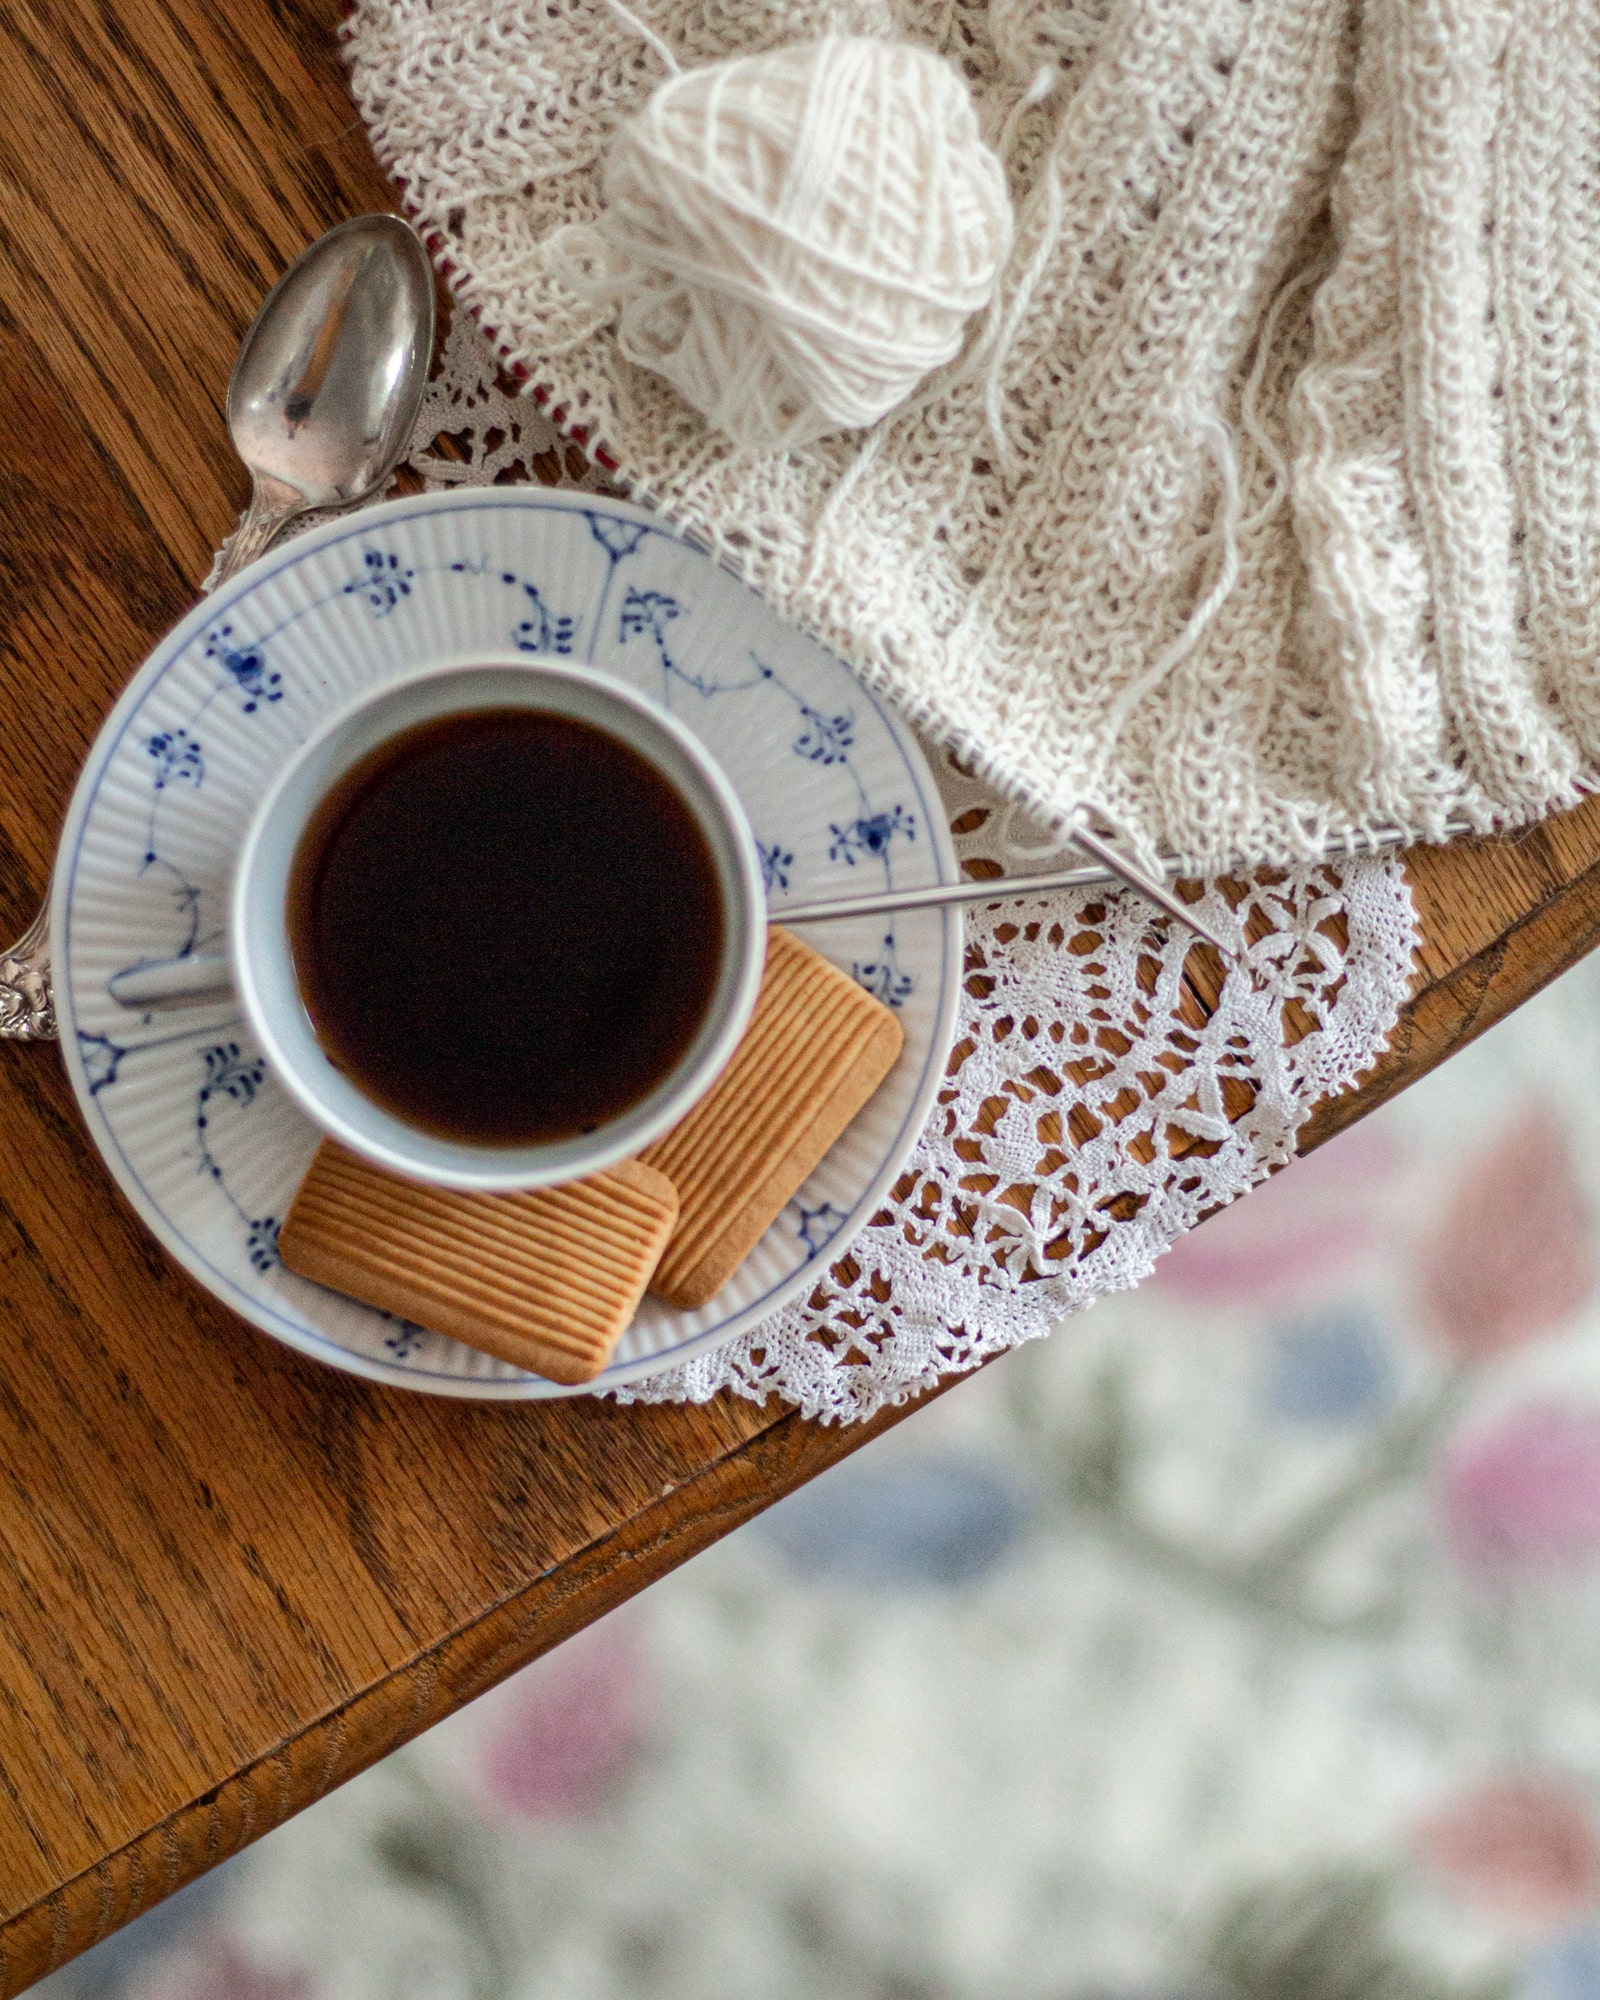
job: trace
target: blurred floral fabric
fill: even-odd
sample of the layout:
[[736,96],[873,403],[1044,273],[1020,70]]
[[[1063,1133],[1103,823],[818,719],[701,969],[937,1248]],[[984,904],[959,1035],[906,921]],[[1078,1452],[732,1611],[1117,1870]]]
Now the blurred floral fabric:
[[154,2000],[1023,2000],[1600,2000],[1600,968],[1582,967],[1408,1094],[1207,1224],[1168,1256],[1152,1282],[1015,1353],[46,1984],[52,1993]]

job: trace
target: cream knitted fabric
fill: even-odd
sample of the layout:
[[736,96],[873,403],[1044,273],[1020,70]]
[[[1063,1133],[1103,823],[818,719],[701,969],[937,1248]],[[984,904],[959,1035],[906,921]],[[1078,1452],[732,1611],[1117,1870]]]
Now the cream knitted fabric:
[[599,0],[358,0],[348,28],[354,90],[379,152],[448,260],[459,293],[573,425],[611,448],[636,492],[702,536],[1005,792],[1051,814],[1087,801],[1189,864],[1308,856],[1340,836],[1520,822],[1574,798],[1600,758],[1596,612],[1600,526],[1600,234],[1591,171],[1600,150],[1600,0],[1208,0],[647,0],[639,12],[686,66],[834,32],[903,36],[943,52],[968,79],[985,133],[1006,154],[1018,226],[998,300],[959,356],[884,425],[786,454],[739,454],[660,380],[622,358],[601,306],[563,284],[598,212],[606,140],[661,80],[660,58]]

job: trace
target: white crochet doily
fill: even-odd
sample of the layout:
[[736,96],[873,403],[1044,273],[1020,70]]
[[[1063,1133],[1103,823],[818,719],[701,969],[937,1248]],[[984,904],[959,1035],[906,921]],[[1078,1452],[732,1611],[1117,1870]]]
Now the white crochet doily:
[[[1415,936],[1410,890],[1396,858],[1367,856],[1208,887],[1201,909],[1244,955],[1209,1019],[1185,984],[1184,961],[1193,943],[1135,896],[1092,889],[968,909],[967,973],[954,1053],[938,1109],[888,1204],[818,1290],[731,1344],[614,1394],[622,1401],[705,1401],[726,1387],[757,1401],[775,1393],[813,1417],[854,1423],[1053,1327],[1066,1315],[1145,1278],[1159,1255],[1206,1213],[1233,1200],[1292,1156],[1297,1132],[1319,1099],[1349,1087],[1383,1050],[1407,989]],[[457,316],[414,434],[409,464],[427,486],[484,485],[524,477],[593,488],[604,479],[525,397],[507,392],[488,344],[466,315]],[[966,872],[1038,872],[1056,857],[1031,820],[930,748]]]

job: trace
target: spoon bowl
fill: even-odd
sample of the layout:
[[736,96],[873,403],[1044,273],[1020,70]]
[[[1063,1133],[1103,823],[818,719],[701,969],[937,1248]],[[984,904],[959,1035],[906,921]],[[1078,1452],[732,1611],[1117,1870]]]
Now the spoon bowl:
[[268,486],[280,521],[290,512],[351,505],[383,481],[404,451],[426,383],[433,342],[435,289],[427,255],[414,230],[395,216],[374,213],[339,224],[300,255],[269,293],[238,354],[227,393],[227,423],[235,448],[258,484]]

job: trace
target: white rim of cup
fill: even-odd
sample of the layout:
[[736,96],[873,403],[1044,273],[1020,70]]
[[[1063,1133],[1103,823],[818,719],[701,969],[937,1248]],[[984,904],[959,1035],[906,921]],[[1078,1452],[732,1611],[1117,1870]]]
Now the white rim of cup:
[[[558,1185],[592,1175],[635,1155],[676,1123],[709,1091],[728,1062],[753,1013],[765,961],[766,897],[755,841],[738,795],[704,744],[682,721],[650,697],[592,666],[559,658],[480,653],[425,663],[363,693],[321,724],[296,751],[257,804],[241,844],[229,899],[228,945],[237,997],[260,1050],[280,1084],[315,1125],[351,1150],[406,1178],[469,1191],[508,1192]],[[698,800],[635,739],[627,739],[678,791],[703,827],[719,819],[728,847],[710,841],[724,895],[725,923],[735,958],[735,977],[725,985],[720,1025],[709,1041],[692,1049],[642,1103],[655,1105],[648,1117],[636,1119],[631,1110],[592,1136],[534,1146],[474,1146],[420,1132],[364,1095],[320,1052],[298,989],[281,897],[260,931],[252,916],[257,877],[278,816],[306,766],[365,713],[429,683],[487,671],[575,685],[635,715],[674,743],[705,790]],[[317,1061],[309,1066],[335,1098],[354,1099],[364,1126],[319,1091],[280,1032],[277,1008],[262,989],[263,976],[284,969]],[[291,858],[319,801],[347,771],[387,740],[438,716],[506,704],[476,702],[401,721],[333,766],[293,825],[286,844]]]

